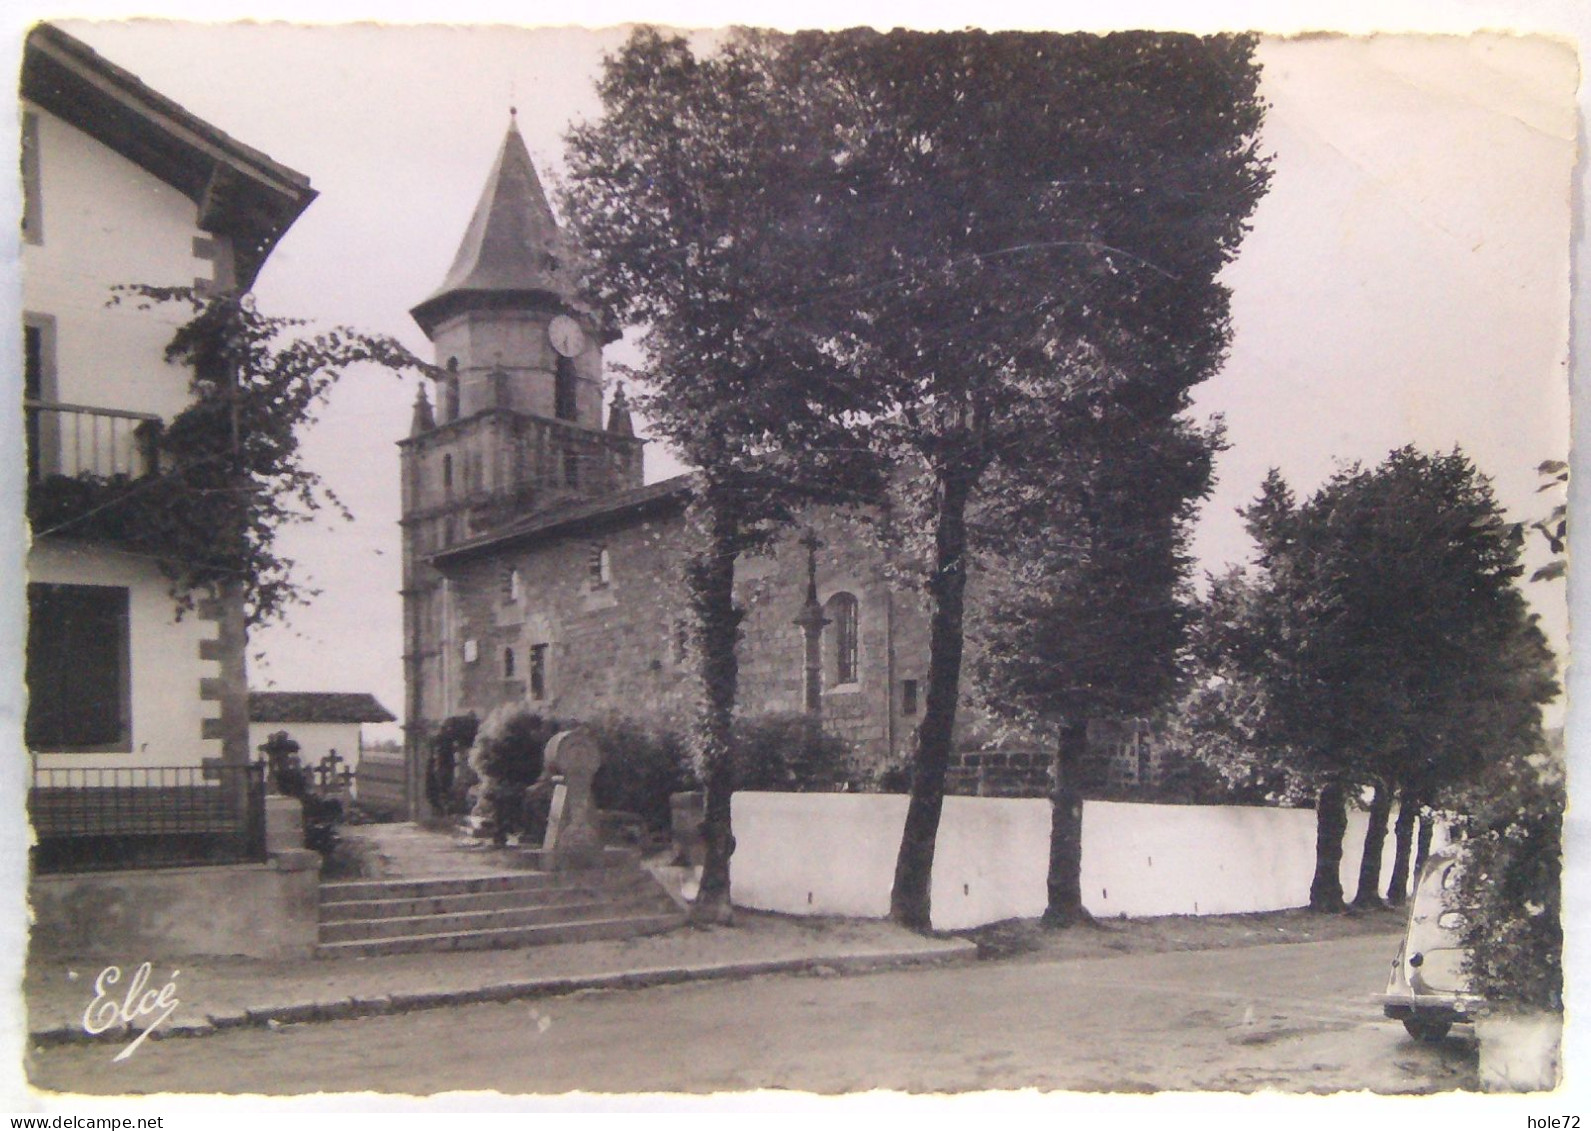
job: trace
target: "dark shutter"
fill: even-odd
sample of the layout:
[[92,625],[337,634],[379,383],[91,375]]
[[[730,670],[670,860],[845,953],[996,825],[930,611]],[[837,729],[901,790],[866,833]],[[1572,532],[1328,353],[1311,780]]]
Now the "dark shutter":
[[117,587],[47,584],[28,585],[30,614],[26,674],[29,696],[25,741],[34,750],[127,750],[131,747],[129,590]]

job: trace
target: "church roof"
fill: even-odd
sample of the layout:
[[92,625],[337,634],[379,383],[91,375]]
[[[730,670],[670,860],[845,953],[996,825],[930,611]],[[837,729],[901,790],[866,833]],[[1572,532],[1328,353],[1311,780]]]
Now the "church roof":
[[570,304],[580,296],[570,252],[516,124],[511,123],[449,272],[437,291],[410,312],[427,334],[455,310],[542,295]]
[[694,477],[687,474],[594,499],[577,500],[542,511],[488,533],[455,545],[434,555],[431,561],[442,564],[488,554],[508,545],[533,544],[559,534],[590,531],[671,506],[682,506],[689,495]]

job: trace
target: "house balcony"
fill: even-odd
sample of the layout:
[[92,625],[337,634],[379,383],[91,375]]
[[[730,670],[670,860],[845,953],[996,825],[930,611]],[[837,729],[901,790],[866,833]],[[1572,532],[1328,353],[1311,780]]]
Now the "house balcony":
[[117,409],[41,401],[24,400],[28,481],[31,486],[56,475],[76,479],[139,479],[158,470],[158,442],[162,426],[161,418],[153,414]]
[[39,873],[114,870],[255,862],[266,860],[264,764],[225,766],[212,763],[199,767],[132,767],[35,770],[27,804],[37,840],[32,852],[34,869]]

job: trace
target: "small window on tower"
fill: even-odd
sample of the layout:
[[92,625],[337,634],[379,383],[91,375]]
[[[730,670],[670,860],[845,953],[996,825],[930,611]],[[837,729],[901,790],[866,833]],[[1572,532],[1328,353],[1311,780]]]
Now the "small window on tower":
[[558,419],[572,421],[577,420],[577,378],[573,359],[559,355],[557,359],[555,381],[555,414]]
[[604,546],[595,546],[591,549],[588,565],[588,569],[590,585],[594,589],[607,588],[611,583],[611,558],[608,549]]
[[530,697],[535,700],[542,700],[546,698],[547,682],[547,662],[548,644],[542,643],[531,646],[530,653],[529,671]]
[[515,654],[512,647],[505,647],[502,658],[503,676],[506,679],[514,679],[516,672]]
[[902,686],[902,715],[907,716],[915,716],[918,711],[918,680],[904,680]]

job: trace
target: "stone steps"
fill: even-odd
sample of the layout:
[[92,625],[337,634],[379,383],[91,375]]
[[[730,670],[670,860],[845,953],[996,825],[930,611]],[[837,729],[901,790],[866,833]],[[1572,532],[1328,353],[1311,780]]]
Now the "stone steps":
[[342,894],[329,892],[323,886],[319,920],[324,926],[351,920],[398,918],[548,907],[577,903],[594,897],[597,893],[591,888],[542,886],[450,894],[404,895],[393,898],[370,898],[354,899],[330,898]]
[[685,915],[650,873],[638,867],[611,867],[566,873],[520,872],[481,876],[328,883],[322,885],[318,955],[323,956],[366,956],[434,951],[500,948],[623,937],[671,929],[684,923]]
[[494,949],[623,938],[672,930],[684,922],[684,915],[678,911],[651,915],[626,915],[612,918],[579,920],[572,922],[490,930],[413,935],[400,938],[319,944],[317,954],[322,957],[355,956],[362,957],[436,951]]

